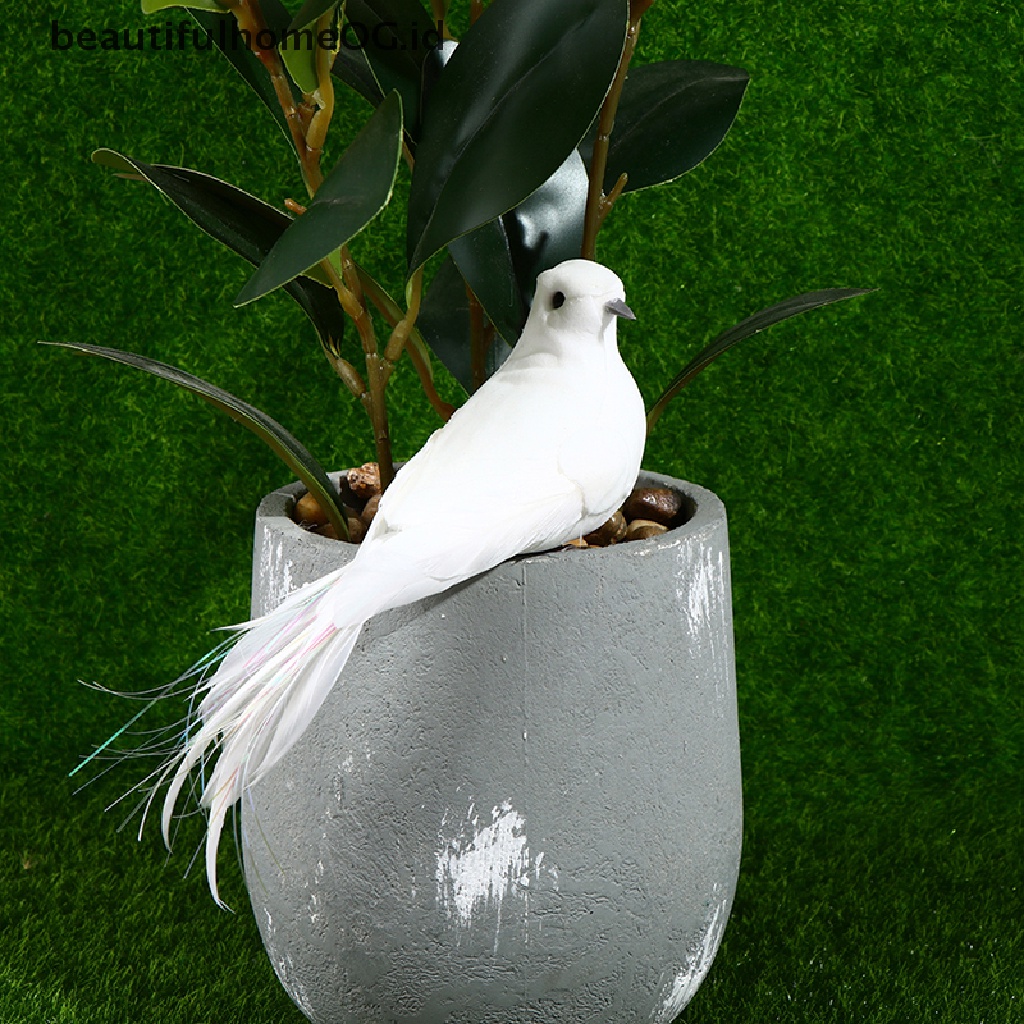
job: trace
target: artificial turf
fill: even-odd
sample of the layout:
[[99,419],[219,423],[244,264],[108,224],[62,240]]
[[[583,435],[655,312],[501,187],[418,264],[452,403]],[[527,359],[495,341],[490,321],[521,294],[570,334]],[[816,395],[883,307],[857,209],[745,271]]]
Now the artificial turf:
[[[620,331],[624,353],[649,401],[704,340],[759,308],[804,290],[840,285],[878,288],[874,294],[782,324],[728,354],[671,406],[650,441],[644,465],[712,487],[729,507],[745,796],[744,854],[736,905],[712,972],[682,1019],[691,1022],[838,1021],[1000,1024],[1024,1020],[1021,556],[1024,431],[1024,79],[1021,7],[997,0],[658,2],[646,18],[637,61],[691,57],[743,66],[753,79],[732,133],[707,163],[674,184],[623,198],[602,233],[598,256],[621,274],[639,322]],[[365,418],[335,383],[299,310],[281,295],[231,309],[248,270],[144,185],[120,181],[87,160],[99,145],[220,175],[277,204],[302,189],[282,135],[216,54],[51,51],[50,19],[76,28],[145,25],[136,5],[105,0],[9,15],[0,64],[5,212],[0,286],[4,479],[0,579],[0,1022],[299,1022],[262,949],[236,864],[223,856],[224,892],[239,914],[217,911],[198,869],[183,880],[188,841],[168,861],[154,827],[138,842],[101,808],[134,781],[130,766],[75,795],[67,771],[132,709],[75,683],[79,677],[134,690],[170,680],[210,646],[209,628],[247,615],[252,508],[289,474],[257,440],[170,385],[34,344],[40,338],[116,345],[180,365],[255,403],[292,429],[330,467],[359,463],[373,454]],[[409,456],[437,424],[406,366],[389,390],[397,456]],[[397,206],[366,231],[355,250],[394,292],[400,290],[402,221]],[[359,128],[367,108],[346,100],[333,152]]]

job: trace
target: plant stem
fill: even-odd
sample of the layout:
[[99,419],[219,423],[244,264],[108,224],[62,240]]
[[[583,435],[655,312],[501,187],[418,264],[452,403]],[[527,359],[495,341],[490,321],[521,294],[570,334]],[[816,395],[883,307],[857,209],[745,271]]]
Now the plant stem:
[[[343,306],[347,303],[356,305],[357,311],[354,319],[362,342],[366,361],[368,393],[368,408],[372,427],[380,474],[382,493],[394,478],[394,469],[388,425],[388,417],[384,391],[390,372],[388,365],[379,353],[372,320],[369,315],[357,268],[346,246],[342,246],[340,252],[346,297],[339,291]],[[352,315],[346,307],[346,312]]]
[[[333,83],[330,71],[335,53],[325,47],[317,46],[316,53],[316,66],[318,87],[316,97],[317,108],[310,121],[305,136],[305,160],[308,166],[307,172],[315,191],[324,180],[320,164],[326,134],[333,115],[335,99]],[[317,20],[314,30],[314,38],[319,39],[320,34],[329,30],[334,14],[332,7]]]
[[397,362],[406,346],[406,344],[419,312],[422,294],[423,267],[419,266],[410,279],[407,291],[407,310],[401,319],[394,325],[391,337],[385,349],[384,359],[392,366]]
[[589,174],[589,186],[584,225],[584,231],[581,256],[586,259],[594,260],[596,256],[596,238],[601,225],[625,184],[624,175],[620,178],[609,197],[604,196],[603,188],[610,138],[614,125],[615,116],[630,62],[635,49],[640,27],[640,17],[630,20],[623,50],[610,88],[601,108]]
[[[428,349],[418,329],[412,326],[406,345],[406,349],[420,378],[421,384],[428,400],[443,421],[448,422],[456,407],[444,401],[436,391],[430,366]],[[376,281],[357,265],[357,269],[365,294],[391,326],[395,327],[402,318],[401,310],[391,297],[384,291]]]
[[258,0],[226,0],[226,5],[234,16],[240,31],[247,33],[251,51],[261,62],[267,71],[288,126],[299,160],[303,178],[311,197],[315,192],[316,186],[311,184],[307,172],[305,127],[299,108],[295,105],[290,85],[279,54],[275,48],[262,49],[257,41],[261,32],[270,32]]
[[471,369],[471,376],[473,391],[477,391],[486,379],[486,360],[487,350],[485,328],[485,313],[482,305],[467,283],[466,292],[469,304]]

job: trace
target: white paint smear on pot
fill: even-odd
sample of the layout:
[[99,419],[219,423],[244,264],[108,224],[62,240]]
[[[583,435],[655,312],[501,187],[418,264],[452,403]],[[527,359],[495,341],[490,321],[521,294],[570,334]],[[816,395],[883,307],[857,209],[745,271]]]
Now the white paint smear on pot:
[[[447,814],[442,824],[436,871],[437,901],[449,920],[467,930],[484,910],[494,910],[497,916],[495,939],[496,947],[500,930],[502,902],[511,894],[529,889],[531,863],[524,818],[507,800],[492,809],[490,823],[482,826],[473,804],[452,836]],[[536,869],[538,876],[543,855],[537,855]]]

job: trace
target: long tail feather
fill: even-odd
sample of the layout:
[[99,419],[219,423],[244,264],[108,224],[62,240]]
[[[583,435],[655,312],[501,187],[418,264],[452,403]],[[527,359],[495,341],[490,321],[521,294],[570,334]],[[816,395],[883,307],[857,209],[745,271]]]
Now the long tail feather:
[[206,846],[206,870],[212,895],[221,906],[216,877],[216,854],[227,813],[247,786],[254,784],[294,745],[311,721],[337,679],[357,639],[362,622],[335,627],[332,601],[325,600],[344,568],[292,594],[279,608],[246,626],[213,675],[202,678],[195,691],[203,693],[186,741],[165,767],[156,785],[170,779],[162,810],[161,825],[165,843],[170,847],[170,826],[181,790],[198,764],[205,768],[212,749],[220,752],[202,790],[201,803],[209,812]]
[[[123,693],[118,695],[147,701],[142,709],[71,772],[71,776],[95,760],[123,760],[151,755],[161,757],[160,765],[109,806],[117,805],[133,794],[144,793],[121,827],[141,810],[140,836],[156,794],[167,783],[161,814],[161,828],[165,843],[170,850],[172,821],[183,789],[198,796],[197,803],[207,811],[206,868],[211,895],[222,906],[217,884],[216,857],[227,814],[247,786],[256,783],[290,749],[306,729],[342,671],[367,616],[379,606],[372,606],[364,615],[352,609],[350,588],[337,586],[348,565],[295,592],[266,616],[228,628],[234,633],[175,681],[144,693]],[[172,725],[146,730],[132,728],[150,707],[174,697],[184,697],[188,705],[185,717]],[[126,736],[138,741],[129,751],[114,746]],[[112,693],[98,684],[85,684]]]

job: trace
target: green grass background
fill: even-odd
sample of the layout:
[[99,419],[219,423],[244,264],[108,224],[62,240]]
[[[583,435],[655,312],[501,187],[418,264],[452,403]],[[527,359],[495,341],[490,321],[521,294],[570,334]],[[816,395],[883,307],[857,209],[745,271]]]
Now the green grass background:
[[[757,309],[804,290],[836,285],[877,287],[877,293],[780,325],[726,355],[670,408],[648,446],[645,466],[711,486],[729,507],[746,812],[743,864],[735,908],[717,962],[683,1019],[690,1022],[1008,1022],[1024,1020],[1021,531],[1024,359],[1024,14],[1010,0],[743,0],[730,4],[659,0],[645,21],[638,62],[688,56],[743,66],[753,78],[732,134],[706,164],[674,184],[623,199],[600,237],[599,256],[621,274],[639,321],[621,332],[624,353],[649,401],[703,341]],[[263,952],[235,862],[223,856],[224,892],[239,914],[218,912],[197,869],[183,880],[188,842],[168,861],[154,827],[138,841],[102,808],[136,778],[128,767],[74,796],[68,769],[126,718],[129,706],[78,685],[78,677],[136,690],[169,680],[211,646],[210,628],[246,616],[253,507],[289,474],[259,442],[194,398],[130,370],[35,346],[37,338],[112,344],[178,364],[257,404],[297,433],[327,466],[348,466],[372,456],[366,420],[333,380],[297,307],[280,294],[234,311],[247,266],[197,231],[151,188],[118,180],[87,160],[98,145],[223,176],[276,203],[302,189],[282,135],[216,55],[51,52],[50,18],[74,28],[145,25],[136,4],[102,0],[9,11],[0,41],[3,237],[0,265],[0,411],[3,439],[0,677],[0,1022],[300,1022]],[[390,390],[396,455],[408,458],[437,424],[405,367]],[[402,221],[396,208],[368,230],[356,249],[392,290],[400,287]],[[365,107],[343,103],[333,152],[359,128]]]

